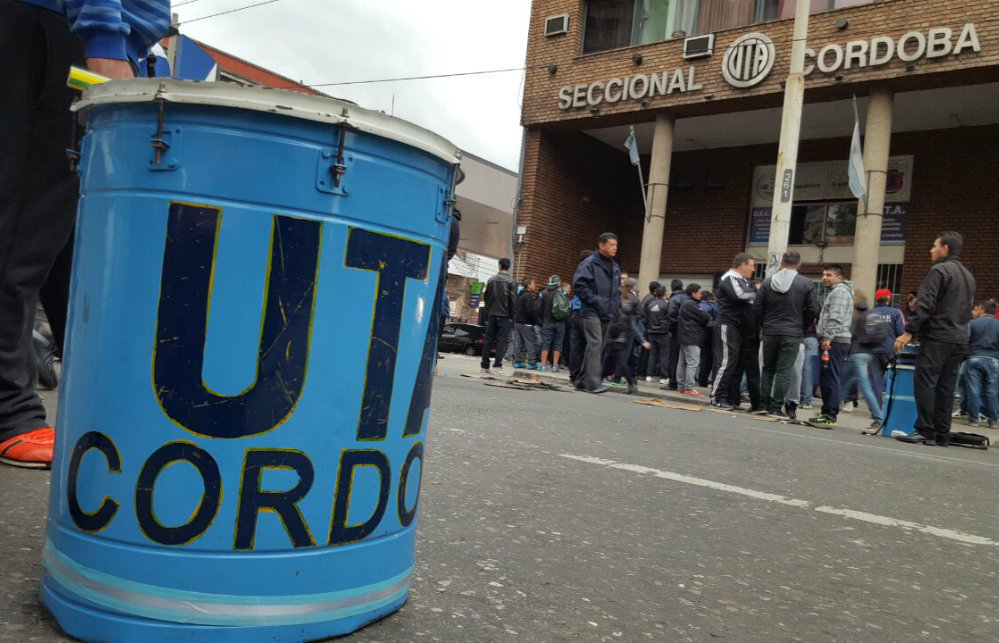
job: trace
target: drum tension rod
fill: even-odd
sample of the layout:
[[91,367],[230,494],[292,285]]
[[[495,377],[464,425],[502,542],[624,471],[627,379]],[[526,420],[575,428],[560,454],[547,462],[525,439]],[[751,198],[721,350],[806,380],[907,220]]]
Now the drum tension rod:
[[163,152],[169,148],[169,144],[163,138],[164,112],[165,101],[161,98],[157,98],[156,101],[158,104],[157,129],[155,137],[150,143],[155,150],[155,154],[154,161],[156,165],[160,165]]
[[346,127],[346,123],[341,123],[339,134],[338,147],[336,163],[330,168],[333,175],[333,183],[335,188],[339,188],[343,175],[347,169],[344,163],[344,154]]

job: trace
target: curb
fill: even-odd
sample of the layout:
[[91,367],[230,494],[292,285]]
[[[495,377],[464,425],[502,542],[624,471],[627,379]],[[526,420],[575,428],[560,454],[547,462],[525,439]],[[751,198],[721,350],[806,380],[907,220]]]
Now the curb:
[[[632,397],[642,397],[709,406],[709,400],[704,397],[692,397],[666,391],[659,392],[643,390],[640,383],[638,393],[631,394]],[[514,369],[511,376],[535,376],[540,378],[559,382],[566,386],[572,387],[567,378],[561,376],[553,375],[548,372],[525,369]],[[619,394],[629,395],[626,387],[618,387],[607,385],[607,392],[613,392]]]

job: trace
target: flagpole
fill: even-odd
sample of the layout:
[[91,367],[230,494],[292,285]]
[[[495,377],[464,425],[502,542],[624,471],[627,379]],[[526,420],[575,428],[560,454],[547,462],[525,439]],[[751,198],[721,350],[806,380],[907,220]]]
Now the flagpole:
[[647,222],[649,219],[649,213],[647,195],[646,191],[647,187],[644,180],[641,164],[640,162],[637,166],[639,179],[640,179],[640,187],[642,196],[644,212],[644,217]]

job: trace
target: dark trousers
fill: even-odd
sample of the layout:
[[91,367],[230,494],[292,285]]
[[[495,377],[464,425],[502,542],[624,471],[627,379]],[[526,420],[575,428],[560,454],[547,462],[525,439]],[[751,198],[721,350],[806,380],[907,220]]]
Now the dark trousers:
[[916,431],[921,435],[941,441],[946,441],[949,437],[954,399],[954,393],[961,364],[967,356],[968,348],[966,344],[954,344],[922,340],[919,347],[919,355],[914,375],[914,393],[917,409]]
[[669,388],[676,391],[678,387],[677,380],[677,370],[680,354],[680,345],[676,333],[671,333],[669,340],[668,372],[669,382]]
[[570,380],[574,382],[578,377],[582,367],[585,351],[586,343],[582,328],[580,315],[579,311],[573,311],[570,316],[568,324],[569,356],[568,363],[570,376]]
[[669,338],[667,334],[663,333],[650,333],[648,337],[652,347],[649,353],[649,360],[647,370],[647,374],[654,377],[657,376],[664,378],[668,377],[669,361],[670,352],[669,347]]
[[705,338],[701,345],[700,363],[698,374],[698,385],[702,387],[707,387],[711,381],[711,376],[713,372],[714,362],[713,338],[714,332],[714,327],[707,327],[705,330]]
[[605,322],[594,316],[581,318],[581,324],[586,344],[582,369],[575,382],[577,388],[584,388],[590,390],[594,390],[600,387],[603,375],[602,368],[602,356],[606,331],[609,322]]
[[741,352],[743,341],[742,332],[738,326],[726,323],[721,323],[716,327],[715,342],[715,357],[716,361],[714,382],[712,388],[711,395],[716,402],[737,406],[741,400],[739,389],[742,371]]
[[494,367],[502,367],[502,361],[506,351],[508,341],[510,337],[512,325],[510,318],[493,315],[489,315],[486,327],[483,348],[483,352],[480,364],[482,369],[489,368],[490,348],[495,340],[495,352]]
[[820,386],[822,394],[822,404],[821,413],[831,418],[837,419],[843,394],[842,386],[845,373],[845,361],[851,345],[844,343],[832,342],[829,351],[829,361],[823,365],[820,375]]
[[773,335],[775,336],[764,336],[762,340],[763,360],[761,388],[762,398],[762,404],[770,411],[782,410],[791,379],[794,366],[802,341],[800,337]]
[[604,360],[604,372],[608,373],[612,372],[617,376],[619,376],[627,381],[629,385],[636,386],[636,379],[632,366],[632,357],[633,353],[632,348],[634,338],[629,334],[624,341],[620,341],[608,346],[608,350]]
[[740,349],[741,371],[737,384],[736,399],[741,401],[741,395],[738,391],[738,385],[741,381],[741,374],[745,374],[751,409],[756,410],[762,408],[761,381],[761,372],[759,360],[760,340],[754,335],[752,336],[744,336]]
[[32,331],[40,289],[71,232],[76,211],[78,183],[75,173],[70,171],[65,150],[74,145],[72,138],[72,117],[68,109],[75,92],[65,86],[70,65],[85,66],[82,43],[69,32],[68,23],[63,15],[24,3],[1,0],[0,5],[0,57],[5,67],[3,96],[0,100],[0,441],[46,425],[45,411],[33,388]]

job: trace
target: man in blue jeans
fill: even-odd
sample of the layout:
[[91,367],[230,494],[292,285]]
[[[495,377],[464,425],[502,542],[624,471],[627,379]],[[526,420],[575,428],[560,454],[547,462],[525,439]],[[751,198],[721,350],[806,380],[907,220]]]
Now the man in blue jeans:
[[986,300],[975,306],[972,313],[973,319],[970,323],[969,357],[966,363],[966,385],[965,389],[968,415],[968,425],[974,427],[980,424],[980,412],[984,412],[989,428],[996,428],[999,417],[999,320],[995,316],[997,306],[994,301]]

